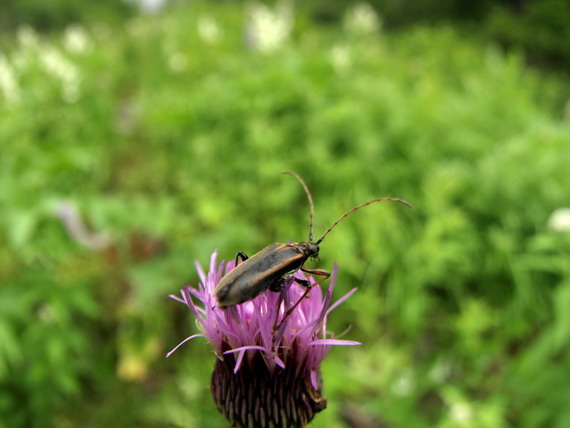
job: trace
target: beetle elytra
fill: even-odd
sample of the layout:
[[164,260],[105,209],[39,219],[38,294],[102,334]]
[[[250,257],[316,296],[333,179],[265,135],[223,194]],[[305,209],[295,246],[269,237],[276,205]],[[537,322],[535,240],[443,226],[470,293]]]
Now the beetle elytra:
[[[357,210],[374,203],[382,201],[393,201],[411,207],[410,203],[397,198],[377,198],[358,205],[341,215],[325,232],[319,239],[313,242],[313,226],[314,208],[312,198],[308,188],[299,175],[291,171],[284,171],[297,179],[303,187],[309,201],[310,209],[310,227],[309,238],[308,242],[284,243],[275,243],[271,244],[249,258],[241,251],[236,256],[236,266],[222,278],[212,294],[217,297],[219,308],[224,308],[251,300],[267,289],[277,292],[282,290],[284,283],[292,278],[299,269],[310,274],[322,276],[316,283],[311,285],[308,281],[295,278],[296,282],[308,289],[303,296],[304,297],[312,286],[319,284],[330,276],[329,272],[318,269],[306,269],[304,265],[308,258],[316,258],[319,253],[319,245],[338,223]],[[286,316],[293,310],[302,299],[302,297],[288,312]],[[240,257],[243,263],[237,264]]]

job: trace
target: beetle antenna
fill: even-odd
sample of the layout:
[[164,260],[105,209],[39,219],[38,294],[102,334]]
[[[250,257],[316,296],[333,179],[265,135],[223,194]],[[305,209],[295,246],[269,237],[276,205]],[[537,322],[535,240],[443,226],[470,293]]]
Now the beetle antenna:
[[312,197],[308,188],[302,178],[296,173],[292,171],[288,170],[283,172],[283,174],[287,174],[291,175],[298,180],[303,187],[308,199],[310,207],[310,223],[309,242],[313,242],[313,226],[314,210],[314,206],[313,202]]
[[339,223],[348,216],[354,212],[362,208],[374,203],[384,201],[392,201],[397,202],[412,208],[412,205],[405,201],[397,198],[378,198],[361,204],[351,209],[338,218],[325,232],[322,237],[315,242],[318,246],[322,242],[329,232]]

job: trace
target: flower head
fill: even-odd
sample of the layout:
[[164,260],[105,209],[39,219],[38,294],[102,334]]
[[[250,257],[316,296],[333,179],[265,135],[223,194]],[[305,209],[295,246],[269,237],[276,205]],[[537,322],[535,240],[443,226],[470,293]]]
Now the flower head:
[[548,225],[551,230],[561,233],[570,231],[570,208],[563,207],[555,210],[551,215],[548,221]]
[[[337,269],[335,265],[328,289],[324,295],[319,285],[312,286],[303,299],[306,290],[297,284],[294,278],[285,282],[281,292],[268,291],[247,302],[224,309],[218,308],[216,298],[212,293],[224,274],[234,269],[234,262],[216,264],[217,251],[211,256],[209,273],[205,274],[200,265],[195,264],[201,281],[197,289],[186,285],[181,292],[181,297],[170,296],[176,300],[187,305],[196,317],[201,333],[190,336],[170,352],[167,357],[186,341],[196,337],[205,337],[212,345],[218,358],[212,376],[211,389],[217,407],[234,426],[305,426],[317,413],[325,408],[326,400],[321,394],[320,365],[333,345],[357,345],[359,342],[339,340],[327,335],[326,326],[328,314],[357,290],[352,290],[332,305],[330,304],[336,278]],[[298,271],[294,277],[315,284],[315,280]]]
[[293,23],[292,3],[284,1],[277,4],[275,10],[264,4],[258,2],[250,4],[248,12],[248,21],[246,31],[246,41],[249,47],[256,49],[262,52],[273,52],[285,44],[290,35]]
[[366,3],[358,3],[348,11],[344,18],[344,28],[349,34],[356,35],[366,35],[373,34],[379,30],[381,26],[381,21],[374,8],[370,5]]

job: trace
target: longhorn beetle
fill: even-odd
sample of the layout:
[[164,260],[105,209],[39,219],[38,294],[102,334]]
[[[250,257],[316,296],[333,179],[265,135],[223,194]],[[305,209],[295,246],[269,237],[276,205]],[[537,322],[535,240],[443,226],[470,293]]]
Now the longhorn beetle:
[[[217,298],[219,307],[224,308],[251,300],[264,291],[268,289],[275,292],[281,291],[285,282],[291,279],[299,269],[306,273],[322,276],[316,283],[311,285],[309,281],[297,278],[293,279],[307,289],[305,293],[293,307],[285,314],[284,319],[289,315],[306,295],[314,285],[318,285],[330,276],[329,272],[318,269],[305,269],[304,265],[308,258],[317,258],[319,251],[319,245],[333,228],[350,214],[370,204],[382,201],[394,201],[412,207],[409,203],[403,200],[395,198],[377,198],[356,206],[343,214],[331,225],[319,239],[313,241],[313,229],[314,207],[312,198],[308,188],[299,175],[291,171],[285,171],[284,174],[289,174],[298,180],[303,187],[310,205],[310,223],[309,242],[286,243],[275,243],[271,244],[249,258],[244,252],[238,252],[235,260],[236,266],[222,278],[213,293]],[[240,257],[243,263],[237,264]]]

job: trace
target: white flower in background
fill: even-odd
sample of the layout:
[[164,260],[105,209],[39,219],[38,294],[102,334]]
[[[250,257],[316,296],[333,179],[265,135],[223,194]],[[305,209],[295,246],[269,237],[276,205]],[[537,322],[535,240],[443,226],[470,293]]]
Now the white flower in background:
[[349,69],[352,63],[352,60],[349,47],[345,45],[334,45],[330,52],[330,61],[332,65],[336,72],[341,73]]
[[552,230],[556,232],[566,232],[570,231],[570,208],[563,207],[555,210],[551,215],[548,221],[548,227]]
[[[453,427],[457,428],[462,427],[468,428],[478,426],[476,422],[480,422],[480,409],[476,408],[474,404],[472,404],[472,399],[464,395],[464,392],[450,385],[445,385],[441,391],[441,396],[445,405],[448,410],[444,420],[446,421],[441,425],[444,427]],[[491,424],[487,426],[495,426]]]
[[18,29],[17,34],[17,39],[20,45],[24,48],[29,49],[33,49],[39,47],[39,38],[37,34],[33,28],[25,26]]
[[63,42],[65,49],[70,52],[75,53],[83,53],[87,51],[90,47],[91,43],[87,34],[85,30],[81,26],[75,25],[67,28],[64,35]]
[[176,73],[179,73],[183,71],[187,68],[188,64],[187,58],[186,57],[183,53],[179,52],[170,56],[168,60],[168,64],[171,70]]
[[413,391],[415,387],[415,380],[413,374],[409,371],[408,371],[401,374],[395,381],[392,385],[391,389],[393,394],[401,397],[405,397],[409,396]]
[[54,311],[53,305],[45,303],[43,303],[38,306],[36,310],[37,319],[42,322],[48,324],[52,324],[57,321],[59,317],[57,315],[58,311]]
[[39,59],[49,73],[61,80],[62,86],[62,99],[70,104],[77,101],[79,97],[79,88],[80,78],[78,69],[72,62],[62,55],[60,51],[49,45],[45,45],[39,53]]
[[139,10],[143,13],[148,14],[155,14],[157,13],[166,6],[167,0],[133,0],[138,6]]
[[61,88],[61,97],[65,102],[74,103],[79,99],[81,78],[79,68],[63,53],[68,52],[76,53],[83,52],[90,48],[91,43],[87,34],[81,26],[72,26],[67,29],[63,37],[62,42],[65,50],[59,49],[44,40],[31,27],[22,27],[17,31],[18,48],[13,52],[11,64],[5,57],[0,55],[0,96],[3,94],[8,103],[13,104],[19,100],[21,91],[18,82],[18,75],[23,75],[39,67],[43,75],[54,77],[59,81]]
[[29,53],[22,49],[17,49],[11,56],[11,62],[15,70],[22,72],[26,70],[30,64],[31,56]]
[[198,33],[202,40],[210,44],[218,42],[221,37],[221,30],[219,26],[215,20],[209,17],[200,17],[198,21],[198,28],[197,26]]
[[343,24],[344,28],[349,34],[358,35],[365,35],[374,33],[380,30],[381,24],[379,17],[373,7],[365,3],[361,3],[356,5],[347,12],[344,18]]
[[451,368],[449,363],[445,361],[439,361],[434,365],[428,373],[428,376],[431,381],[435,383],[444,383],[446,379],[448,379],[451,373]]
[[64,200],[56,203],[54,209],[54,213],[62,222],[67,232],[76,242],[85,247],[92,250],[99,250],[108,247],[112,242],[110,234],[106,232],[93,232],[89,230],[82,219],[77,206],[75,202]]
[[20,89],[14,69],[10,63],[7,58],[0,54],[0,93],[2,93],[7,105],[13,105],[19,102],[21,97],[20,94]]
[[282,1],[276,6],[275,10],[270,9],[268,6],[260,3],[252,3],[248,9],[248,18],[246,30],[246,41],[249,46],[263,52],[270,52],[275,50],[282,46],[288,39],[291,33],[293,16],[291,3]]
[[460,426],[470,426],[473,419],[474,414],[472,406],[469,403],[462,401],[454,403],[450,406],[450,418]]

